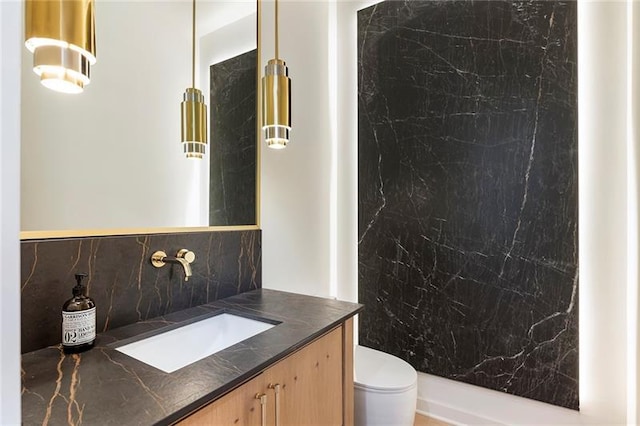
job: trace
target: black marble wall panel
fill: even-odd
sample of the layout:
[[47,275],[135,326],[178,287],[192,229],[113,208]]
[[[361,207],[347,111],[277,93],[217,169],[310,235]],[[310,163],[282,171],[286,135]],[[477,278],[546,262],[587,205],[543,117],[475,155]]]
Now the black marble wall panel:
[[360,319],[360,343],[402,357],[420,371],[575,409],[578,405],[578,270],[576,2],[550,1],[387,1],[358,12],[359,110],[359,301],[367,306]]
[[209,213],[211,226],[224,225],[247,225],[256,224],[256,100],[256,49],[230,59],[210,66],[210,161],[210,206]]
[[[22,304],[21,309],[22,353],[61,343],[61,305],[72,296],[71,290],[75,283],[74,274],[80,272],[87,273],[87,293],[97,304],[97,331],[101,332],[238,294],[261,287],[261,231],[183,233],[61,239],[63,240],[28,240],[21,243]],[[196,260],[191,264],[193,276],[186,281],[182,266],[171,264],[156,269],[150,262],[151,254],[160,249],[173,257],[182,247],[195,252]]]

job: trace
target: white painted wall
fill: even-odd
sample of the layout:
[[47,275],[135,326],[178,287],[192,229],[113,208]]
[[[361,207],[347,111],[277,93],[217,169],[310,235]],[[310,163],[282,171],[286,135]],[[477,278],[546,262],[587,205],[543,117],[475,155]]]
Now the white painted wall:
[[626,4],[622,2],[583,2],[578,6],[579,119],[580,297],[580,374],[581,422],[586,423],[622,423],[626,422],[627,372],[627,311],[626,307],[627,289],[627,209],[627,84],[627,39]]
[[[292,82],[292,139],[285,150],[262,149],[261,213],[263,270],[263,287],[314,295],[330,296],[330,212],[331,132],[329,127],[328,40],[327,28],[329,13],[328,1],[280,1],[280,56],[287,64]],[[263,64],[273,56],[273,2],[263,2]]]
[[627,421],[631,424],[640,424],[640,402],[639,398],[640,380],[640,369],[637,361],[640,354],[640,317],[639,313],[640,299],[640,292],[638,286],[640,272],[638,258],[640,254],[639,209],[638,195],[640,187],[640,76],[637,70],[640,70],[640,5],[636,2],[630,2],[628,24],[631,30],[628,40],[630,55],[628,67],[628,83],[631,88],[628,92],[628,145],[629,152],[628,159],[628,177],[629,211],[628,220],[629,250],[628,279],[628,328],[627,333],[630,346],[627,356],[627,365],[629,382],[627,386]]
[[19,425],[21,416],[20,379],[20,299],[19,284],[20,280],[19,229],[20,123],[19,99],[20,77],[20,54],[22,31],[22,4],[18,1],[0,1],[0,203],[0,398],[0,425]]

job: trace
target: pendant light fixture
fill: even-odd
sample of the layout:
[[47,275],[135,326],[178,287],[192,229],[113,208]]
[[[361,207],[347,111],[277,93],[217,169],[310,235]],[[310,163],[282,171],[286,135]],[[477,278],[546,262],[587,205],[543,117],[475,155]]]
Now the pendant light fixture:
[[275,0],[275,58],[268,61],[262,83],[263,97],[263,130],[266,143],[268,147],[275,149],[281,149],[285,148],[290,139],[291,123],[291,104],[290,100],[291,82],[285,62],[279,58],[278,0]]
[[93,0],[25,0],[25,44],[28,50],[33,53],[33,70],[40,77],[42,85],[53,90],[65,93],[81,93],[86,85],[90,84],[90,66],[96,63],[95,48],[95,25]]
[[187,158],[203,159],[207,142],[207,109],[202,92],[195,88],[195,43],[196,21],[196,1],[193,0],[192,29],[192,86],[185,91],[181,105],[181,139],[184,153]]

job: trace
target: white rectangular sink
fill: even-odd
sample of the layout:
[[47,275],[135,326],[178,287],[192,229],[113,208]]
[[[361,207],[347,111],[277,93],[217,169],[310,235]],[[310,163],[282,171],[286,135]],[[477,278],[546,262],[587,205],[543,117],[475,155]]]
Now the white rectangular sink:
[[274,324],[230,314],[224,313],[205,319],[147,338],[115,348],[119,351],[136,359],[166,372],[170,373],[233,345],[272,328]]

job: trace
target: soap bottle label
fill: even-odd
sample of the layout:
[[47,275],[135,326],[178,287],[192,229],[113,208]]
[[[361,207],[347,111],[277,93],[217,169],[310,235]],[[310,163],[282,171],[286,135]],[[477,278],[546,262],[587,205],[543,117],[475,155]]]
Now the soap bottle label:
[[63,311],[62,314],[63,319],[62,324],[62,344],[66,346],[74,346],[92,342],[95,338],[96,334],[96,308],[94,307],[87,310],[71,312]]

